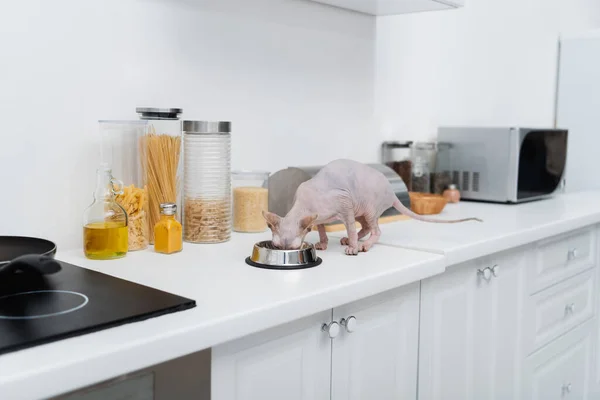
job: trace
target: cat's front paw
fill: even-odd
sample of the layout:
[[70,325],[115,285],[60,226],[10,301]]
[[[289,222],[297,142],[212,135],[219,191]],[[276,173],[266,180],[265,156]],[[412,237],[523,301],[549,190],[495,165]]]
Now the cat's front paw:
[[318,250],[326,250],[328,246],[328,243],[326,242],[319,242],[315,244],[315,248]]

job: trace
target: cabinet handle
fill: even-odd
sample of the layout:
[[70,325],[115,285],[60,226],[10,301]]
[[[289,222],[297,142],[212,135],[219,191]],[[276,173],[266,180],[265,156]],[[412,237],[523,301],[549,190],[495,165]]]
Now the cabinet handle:
[[575,309],[575,303],[570,303],[565,306],[565,312],[566,314],[570,314],[574,313]]
[[577,256],[577,249],[575,248],[571,248],[573,249],[569,249],[568,254],[568,260],[570,261],[576,258]]
[[333,321],[328,324],[323,324],[321,328],[322,331],[327,333],[330,339],[335,339],[333,338],[337,337],[340,332],[340,326],[338,322],[334,321]]
[[340,320],[340,324],[345,327],[345,328],[348,333],[351,333],[355,331],[357,326],[357,321],[355,317],[351,316],[347,318],[343,318]]
[[572,384],[570,383],[566,383],[568,384],[563,384],[562,389],[562,395],[571,393],[572,389]]
[[491,269],[491,271],[494,277],[498,277],[499,272],[499,268],[501,268],[497,265],[494,265]]
[[489,281],[491,277],[492,273],[489,267],[484,268],[486,269],[478,269],[477,271],[478,275],[487,281]]

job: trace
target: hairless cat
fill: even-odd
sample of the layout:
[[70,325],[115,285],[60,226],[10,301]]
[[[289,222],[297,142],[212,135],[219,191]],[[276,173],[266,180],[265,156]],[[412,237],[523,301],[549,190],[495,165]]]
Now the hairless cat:
[[[321,251],[327,249],[328,239],[324,224],[337,220],[343,221],[348,236],[341,239],[341,244],[346,246],[345,254],[356,255],[360,251],[366,252],[377,242],[381,234],[378,224],[378,219],[388,208],[393,207],[403,214],[421,221],[441,223],[454,223],[472,220],[482,222],[477,218],[469,218],[454,220],[441,220],[424,217],[414,213],[403,205],[396,196],[387,178],[379,171],[369,166],[355,161],[340,159],[331,162],[322,168],[314,177],[300,185],[296,192],[293,206],[284,218],[270,212],[262,212],[272,233],[272,241],[274,246],[280,249],[299,249],[306,235],[314,225],[317,225],[320,241],[314,246]],[[357,220],[363,228],[358,232],[355,224]],[[370,233],[369,238],[363,242],[358,241]]]

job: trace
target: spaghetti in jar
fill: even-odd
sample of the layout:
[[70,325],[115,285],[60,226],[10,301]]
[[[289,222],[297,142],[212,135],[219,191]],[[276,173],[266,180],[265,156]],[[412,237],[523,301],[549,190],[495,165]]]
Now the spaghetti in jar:
[[[178,115],[183,111],[178,108],[137,108],[136,110],[142,120],[146,121],[148,125],[145,133],[139,137],[139,151],[142,181],[147,192],[147,226],[149,242],[154,245],[154,227],[160,219],[160,204],[167,203],[173,203],[177,205],[176,209],[181,210],[180,178],[182,171],[180,160],[182,150],[181,123]],[[176,219],[180,220],[180,214],[177,210]]]

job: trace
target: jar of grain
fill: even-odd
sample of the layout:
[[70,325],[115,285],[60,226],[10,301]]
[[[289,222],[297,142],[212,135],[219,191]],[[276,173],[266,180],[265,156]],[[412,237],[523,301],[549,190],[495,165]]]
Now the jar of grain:
[[269,173],[260,171],[234,171],[232,175],[233,199],[233,230],[237,232],[263,232],[268,228],[265,220],[262,215],[262,211],[268,211],[268,183]]
[[183,237],[186,242],[197,243],[217,243],[229,240],[231,235],[231,171],[230,167],[231,131],[231,123],[222,121],[183,121],[184,156],[183,221]]

